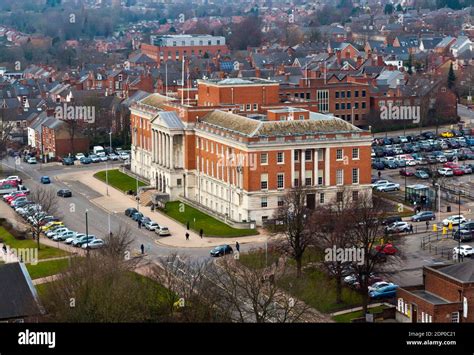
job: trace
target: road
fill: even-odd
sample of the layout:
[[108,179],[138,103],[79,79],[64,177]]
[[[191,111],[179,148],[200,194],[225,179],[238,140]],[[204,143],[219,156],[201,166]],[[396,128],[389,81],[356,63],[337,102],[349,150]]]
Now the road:
[[[101,166],[105,169],[105,163],[99,163],[88,165],[62,166],[54,163],[31,165],[23,162],[15,167],[15,162],[12,157],[1,161],[4,171],[3,175],[20,175],[23,179],[26,186],[33,190],[39,186],[48,186],[40,184],[40,177],[47,174],[52,180],[51,188],[58,190],[62,188],[69,188],[73,193],[73,198],[58,198],[60,217],[69,229],[85,233],[85,211],[88,210],[88,220],[89,234],[99,237],[109,234],[109,217],[112,231],[120,225],[128,226],[132,232],[134,240],[131,252],[140,250],[141,243],[145,246],[145,251],[148,259],[153,260],[174,253],[183,256],[201,259],[209,259],[209,248],[175,248],[157,244],[158,240],[165,237],[159,237],[153,232],[138,228],[136,223],[124,215],[124,211],[117,211],[113,214],[109,214],[105,210],[90,202],[92,198],[98,197],[98,192],[79,182],[69,182],[65,183],[56,178],[64,174],[79,171],[94,170]],[[245,251],[257,246],[250,243],[241,246],[241,251]],[[116,168],[119,163],[113,164]]]

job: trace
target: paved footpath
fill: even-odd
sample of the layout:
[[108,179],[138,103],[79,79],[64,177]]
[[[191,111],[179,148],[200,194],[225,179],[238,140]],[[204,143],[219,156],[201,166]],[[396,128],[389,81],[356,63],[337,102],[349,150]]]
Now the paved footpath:
[[[155,243],[171,247],[204,248],[225,244],[234,244],[237,240],[240,244],[253,243],[264,243],[269,237],[264,230],[258,230],[261,234],[256,236],[223,238],[207,237],[200,238],[199,234],[191,230],[188,231],[185,226],[162,213],[158,211],[153,211],[148,207],[140,206],[140,212],[159,224],[167,226],[173,235],[166,237],[157,237]],[[107,185],[93,176],[96,171],[89,171],[85,172],[74,172],[56,177],[67,185],[68,181],[73,181],[80,182],[98,193],[101,197],[90,198],[89,201],[110,214],[123,214],[126,208],[137,207],[137,203],[134,197],[127,195],[120,191],[112,187],[108,188],[109,196],[106,195]],[[189,240],[186,240],[185,236],[186,232],[190,234]]]

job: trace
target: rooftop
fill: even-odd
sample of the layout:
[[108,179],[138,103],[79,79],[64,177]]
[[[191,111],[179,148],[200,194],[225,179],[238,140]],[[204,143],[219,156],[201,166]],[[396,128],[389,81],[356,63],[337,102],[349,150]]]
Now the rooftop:
[[206,79],[198,80],[198,83],[213,84],[213,85],[224,86],[247,85],[278,85],[278,82],[271,80],[264,79],[260,78],[248,78],[244,79],[238,78],[229,78],[225,79]]

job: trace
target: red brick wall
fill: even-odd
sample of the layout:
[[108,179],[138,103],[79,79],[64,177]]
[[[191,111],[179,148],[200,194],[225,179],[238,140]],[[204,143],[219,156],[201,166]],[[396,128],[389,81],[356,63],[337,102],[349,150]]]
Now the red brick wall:
[[[276,104],[280,102],[279,95],[279,84],[267,85],[231,86],[226,86],[208,85],[204,83],[200,83],[198,87],[198,106],[217,106],[223,104],[258,104],[258,111],[262,111],[260,108],[262,104]],[[253,110],[253,105],[250,109]]]

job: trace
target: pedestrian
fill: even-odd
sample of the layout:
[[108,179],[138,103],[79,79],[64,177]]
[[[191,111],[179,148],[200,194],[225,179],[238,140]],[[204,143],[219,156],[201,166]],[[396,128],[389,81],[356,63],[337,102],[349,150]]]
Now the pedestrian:
[[429,222],[427,219],[426,224],[426,231],[428,231],[429,227]]
[[236,244],[235,244],[237,252],[240,252],[240,243],[239,245],[238,241],[236,241]]
[[138,228],[141,229],[142,223],[140,219],[138,221]]
[[381,176],[381,171],[378,171],[378,177],[380,180]]
[[4,243],[2,248],[5,255],[6,253],[7,255],[7,248],[5,244]]
[[201,228],[199,232],[200,233],[200,237],[202,240],[203,236],[203,229]]
[[189,223],[189,222],[188,220],[186,226],[188,231],[190,226]]
[[189,234],[187,231],[185,235],[186,236],[186,240],[189,240]]
[[144,252],[144,248],[145,249],[143,244],[142,243],[140,249],[141,247],[141,253],[143,256]]
[[414,233],[413,226],[414,225],[410,224],[409,230],[412,235]]

